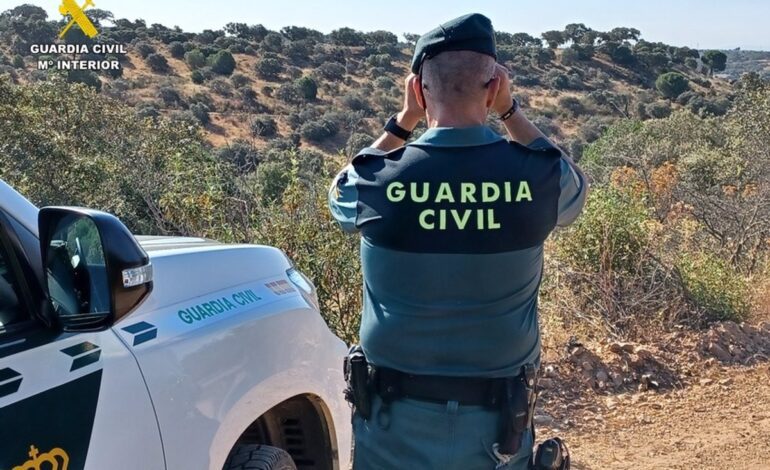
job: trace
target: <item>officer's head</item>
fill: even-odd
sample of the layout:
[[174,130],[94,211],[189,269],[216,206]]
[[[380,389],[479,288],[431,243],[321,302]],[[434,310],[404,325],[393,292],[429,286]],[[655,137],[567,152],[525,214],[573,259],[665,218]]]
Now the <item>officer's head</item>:
[[421,36],[417,43],[411,69],[420,78],[416,84],[418,101],[426,110],[429,117],[444,113],[465,116],[474,116],[483,121],[489,108],[495,99],[499,86],[499,79],[496,79],[496,50],[494,32],[490,20],[481,14],[470,14],[449,21]]

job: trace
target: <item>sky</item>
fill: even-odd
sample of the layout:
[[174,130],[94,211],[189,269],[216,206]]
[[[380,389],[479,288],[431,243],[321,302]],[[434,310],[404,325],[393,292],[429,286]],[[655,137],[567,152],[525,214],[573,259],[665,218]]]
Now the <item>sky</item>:
[[[149,24],[160,23],[169,26],[180,26],[183,30],[198,32],[204,29],[219,29],[229,22],[260,23],[274,31],[288,25],[309,27],[327,33],[334,29],[345,26],[364,31],[387,30],[398,34],[408,32],[420,34],[451,18],[472,12],[479,12],[490,17],[496,30],[512,32],[525,32],[536,35],[551,29],[562,29],[567,23],[584,23],[593,29],[608,30],[618,26],[634,27],[640,30],[644,39],[680,46],[688,46],[703,49],[725,49],[770,50],[770,0],[649,0],[639,1],[617,0],[478,0],[472,1],[449,0],[437,1],[403,0],[359,1],[349,0],[323,1],[303,0],[257,1],[227,0],[93,0],[96,7],[113,12],[116,18],[143,19]],[[44,7],[52,17],[58,17],[59,0],[0,0],[0,11],[24,3],[30,3]]]

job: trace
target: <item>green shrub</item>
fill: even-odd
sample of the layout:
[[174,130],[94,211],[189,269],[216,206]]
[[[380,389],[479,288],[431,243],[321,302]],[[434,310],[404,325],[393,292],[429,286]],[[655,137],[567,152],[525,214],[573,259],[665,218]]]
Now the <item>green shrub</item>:
[[546,75],[546,81],[548,85],[556,89],[562,90],[570,88],[570,82],[569,78],[566,74],[562,73],[555,69],[551,69]]
[[610,271],[632,272],[643,262],[650,235],[646,225],[650,218],[646,207],[635,191],[625,191],[610,187],[601,187],[592,189],[582,215],[577,222],[568,228],[559,240],[559,248],[563,258],[568,259],[577,267],[591,272]]
[[322,120],[306,122],[300,127],[300,135],[304,138],[312,142],[319,143],[337,134],[339,130],[337,123],[328,119],[320,119]]
[[199,70],[193,70],[191,74],[191,78],[192,82],[196,84],[200,84],[204,82],[205,81],[205,77],[203,73]]
[[253,171],[259,165],[261,157],[258,151],[255,147],[245,140],[237,139],[228,145],[218,148],[215,153],[218,159],[228,163],[238,170],[238,174],[244,174]]
[[230,75],[235,70],[236,64],[234,57],[229,51],[222,50],[209,57],[207,61],[213,72],[222,75]]
[[250,126],[253,135],[259,137],[271,137],[276,135],[278,128],[276,122],[272,117],[268,116],[257,116],[252,122]]
[[580,99],[576,97],[572,96],[563,96],[558,99],[558,106],[563,109],[567,111],[567,114],[573,117],[580,116],[586,112],[585,107]]
[[153,72],[160,73],[164,73],[168,72],[169,68],[167,60],[162,54],[152,53],[146,57],[146,61],[149,66]]
[[248,85],[250,83],[250,79],[246,75],[239,73],[235,73],[231,75],[230,79],[234,87],[238,88],[244,86]]
[[620,65],[629,65],[633,63],[635,59],[632,50],[627,45],[621,45],[611,51],[610,56],[613,62]]
[[735,321],[742,321],[749,312],[749,291],[745,280],[723,260],[709,253],[683,254],[677,266],[687,298],[705,314],[707,320],[716,321],[730,320]]
[[150,44],[146,42],[138,42],[135,47],[138,53],[142,59],[145,59],[151,54],[157,53],[155,47]]
[[177,41],[172,41],[168,46],[169,52],[172,57],[178,59],[183,59],[185,54],[186,50],[184,46],[181,42]]
[[206,58],[204,54],[198,49],[193,50],[189,51],[184,54],[184,59],[190,70],[196,70],[201,68],[206,65]]
[[370,56],[366,59],[366,63],[371,67],[381,67],[386,69],[391,67],[392,63],[392,59],[390,55],[384,54],[376,54]]
[[166,106],[180,106],[184,104],[184,101],[180,94],[174,87],[170,86],[163,86],[158,89],[158,97],[163,101]]
[[671,113],[671,106],[669,102],[665,101],[656,101],[645,106],[645,113],[651,117],[660,119],[668,117]]
[[318,86],[316,82],[312,77],[304,76],[295,81],[295,85],[296,85],[302,97],[307,101],[311,101],[316,99],[318,90]]
[[200,123],[200,124],[204,126],[210,122],[209,108],[206,104],[198,102],[200,103],[195,103],[190,106],[190,111]]
[[222,77],[213,79],[209,83],[209,88],[215,93],[221,95],[219,96],[228,97],[232,96],[232,88],[230,84],[227,80]]
[[283,50],[284,39],[282,35],[274,32],[270,32],[263,39],[261,44],[261,48],[265,51],[279,53]]
[[278,59],[267,57],[268,58],[263,58],[257,61],[255,65],[255,69],[259,77],[268,80],[275,80],[279,78],[280,73],[284,70],[284,66]]
[[655,84],[657,90],[665,97],[673,99],[677,97],[684,92],[688,90],[689,87],[687,78],[679,72],[668,72],[663,74],[662,74],[656,79]]
[[322,77],[328,80],[340,80],[345,76],[346,70],[344,66],[338,63],[334,62],[326,62],[321,65],[316,69],[316,73]]
[[97,91],[101,91],[102,83],[97,74],[91,71],[83,70],[69,70],[67,73],[67,81],[71,83],[81,83],[93,88]]
[[296,83],[290,82],[292,83],[285,83],[280,86],[275,95],[279,99],[284,102],[290,104],[298,104],[303,103],[304,99],[300,90]]

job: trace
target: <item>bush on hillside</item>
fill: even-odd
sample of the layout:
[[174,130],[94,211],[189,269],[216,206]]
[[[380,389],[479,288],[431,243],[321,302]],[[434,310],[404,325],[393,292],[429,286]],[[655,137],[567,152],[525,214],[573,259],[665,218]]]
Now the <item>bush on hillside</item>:
[[656,89],[665,97],[672,99],[677,97],[684,92],[688,90],[689,87],[687,78],[679,72],[668,72],[658,76],[655,82]]

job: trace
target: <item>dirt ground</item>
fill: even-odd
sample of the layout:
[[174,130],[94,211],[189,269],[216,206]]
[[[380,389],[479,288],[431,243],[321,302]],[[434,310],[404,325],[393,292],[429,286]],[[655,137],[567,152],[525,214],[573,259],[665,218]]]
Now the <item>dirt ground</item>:
[[545,365],[545,386],[535,419],[539,441],[555,435],[565,438],[573,456],[573,468],[581,470],[596,469],[770,469],[770,325],[739,325],[727,323],[698,334],[683,333],[664,338],[658,345],[638,345],[626,343],[584,344],[567,345],[562,356]]
[[770,469],[770,369],[766,364],[749,368],[730,367],[724,370],[719,380],[704,379],[704,383],[665,393],[645,392],[621,401],[611,409],[595,414],[583,424],[562,433],[570,445],[574,460],[574,469]]

